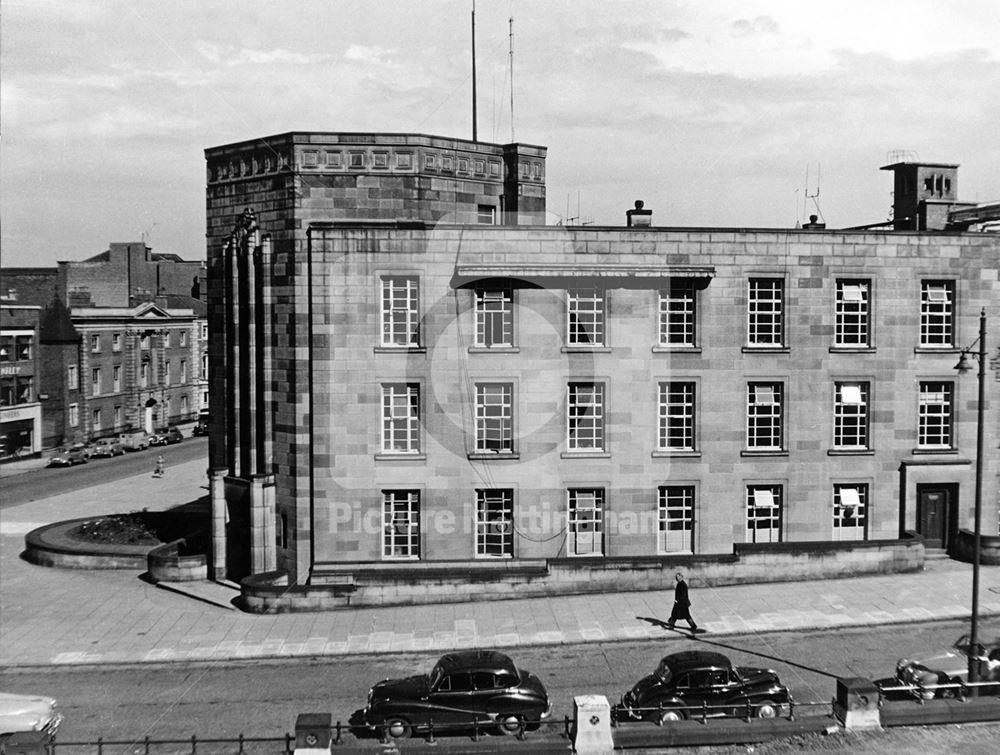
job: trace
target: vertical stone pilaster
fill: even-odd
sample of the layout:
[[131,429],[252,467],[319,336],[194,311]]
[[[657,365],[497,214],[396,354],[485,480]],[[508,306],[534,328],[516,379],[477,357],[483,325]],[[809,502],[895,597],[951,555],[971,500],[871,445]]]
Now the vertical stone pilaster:
[[208,470],[211,511],[211,531],[212,545],[209,575],[211,579],[219,580],[227,578],[226,567],[227,543],[226,531],[227,505],[225,498],[225,477],[229,471],[226,467],[215,467]]
[[251,574],[256,574],[273,569],[276,563],[275,524],[275,503],[274,476],[267,474],[259,474],[251,476],[250,483]]

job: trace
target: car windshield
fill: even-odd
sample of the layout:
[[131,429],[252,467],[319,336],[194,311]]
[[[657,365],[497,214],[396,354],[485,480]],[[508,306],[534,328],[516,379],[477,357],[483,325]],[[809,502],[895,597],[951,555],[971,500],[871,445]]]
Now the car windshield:
[[653,674],[664,684],[669,683],[673,675],[671,668],[665,659],[662,659]]

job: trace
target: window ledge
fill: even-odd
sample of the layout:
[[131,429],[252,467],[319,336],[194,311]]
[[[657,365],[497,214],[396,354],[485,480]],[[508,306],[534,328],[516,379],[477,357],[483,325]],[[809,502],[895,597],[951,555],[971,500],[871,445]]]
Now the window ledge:
[[495,347],[477,346],[468,347],[468,353],[475,354],[505,354],[520,353],[520,348],[515,346],[499,346]]
[[560,347],[561,353],[612,353],[612,348],[608,346],[597,345],[593,346],[574,345]]
[[520,459],[520,454],[517,452],[475,452],[467,454],[467,458],[470,460],[516,460]]
[[791,349],[787,346],[781,346],[743,346],[741,350],[744,353],[753,353],[762,354],[766,353],[789,354]]
[[586,459],[611,458],[610,452],[604,451],[565,451],[560,454],[560,458],[565,459]]
[[419,354],[426,353],[427,349],[425,346],[374,346],[374,353]]
[[376,461],[402,461],[406,462],[417,461],[426,461],[427,457],[426,454],[420,453],[378,453],[373,456]]
[[656,345],[652,347],[652,353],[685,353],[698,354],[702,353],[702,348],[699,346],[676,346]]
[[828,456],[874,456],[876,452],[872,449],[830,449],[826,452]]
[[740,452],[741,457],[785,457],[789,456],[788,450],[782,449],[759,450],[745,449]]
[[961,352],[961,349],[952,345],[943,345],[941,346],[919,346],[914,348],[914,354],[957,354]]
[[876,353],[876,348],[872,346],[831,346],[829,349],[829,353]]
[[701,458],[701,452],[697,450],[679,450],[654,450],[651,454],[651,458]]
[[929,456],[936,455],[958,455],[958,448],[944,448],[940,449],[928,448],[914,448],[911,453],[915,456],[920,456],[925,455]]

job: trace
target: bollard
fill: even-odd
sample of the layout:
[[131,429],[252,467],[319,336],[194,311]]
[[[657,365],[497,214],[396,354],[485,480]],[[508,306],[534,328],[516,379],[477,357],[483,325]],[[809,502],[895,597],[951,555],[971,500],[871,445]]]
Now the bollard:
[[332,715],[328,713],[302,713],[297,716],[295,723],[295,755],[322,755],[330,753],[331,747],[331,731]]
[[582,695],[574,697],[574,713],[573,740],[574,752],[578,755],[610,755],[615,750],[611,732],[611,705],[604,695]]
[[880,692],[877,686],[869,680],[858,678],[850,678],[837,680],[837,696],[833,712],[847,731],[880,728],[881,724],[879,708]]

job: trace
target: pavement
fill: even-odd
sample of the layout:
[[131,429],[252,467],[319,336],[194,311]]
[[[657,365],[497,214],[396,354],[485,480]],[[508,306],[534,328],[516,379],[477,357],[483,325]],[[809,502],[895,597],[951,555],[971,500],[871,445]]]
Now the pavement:
[[[442,651],[459,648],[543,645],[631,640],[682,639],[685,633],[663,628],[672,603],[672,591],[629,592],[408,607],[376,607],[312,613],[247,614],[233,608],[236,585],[206,582],[153,585],[135,570],[77,570],[34,566],[23,560],[24,535],[38,526],[72,518],[168,508],[198,499],[207,492],[204,459],[171,466],[162,480],[146,474],[0,509],[0,668],[306,657],[393,652]],[[879,625],[968,618],[971,604],[971,565],[945,559],[933,560],[919,573],[711,588],[691,582],[692,613],[708,636]],[[1000,566],[982,566],[980,584],[980,636],[989,642],[1000,637]],[[36,459],[2,465],[0,479],[28,471],[45,462]]]

